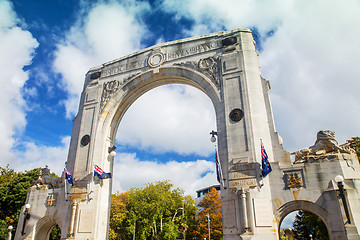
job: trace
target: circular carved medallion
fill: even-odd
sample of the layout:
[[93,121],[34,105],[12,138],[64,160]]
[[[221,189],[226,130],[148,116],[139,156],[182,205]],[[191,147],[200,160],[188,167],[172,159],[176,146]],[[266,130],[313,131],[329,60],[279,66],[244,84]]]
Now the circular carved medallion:
[[233,109],[230,113],[229,116],[231,120],[235,122],[239,122],[244,116],[244,112],[240,109],[236,108],[237,109]]
[[157,67],[158,66],[164,62],[164,55],[160,52],[156,52],[158,53],[154,53],[148,58],[148,62],[149,66],[153,67]]
[[90,136],[88,135],[84,135],[81,140],[81,144],[82,146],[86,146],[90,141]]

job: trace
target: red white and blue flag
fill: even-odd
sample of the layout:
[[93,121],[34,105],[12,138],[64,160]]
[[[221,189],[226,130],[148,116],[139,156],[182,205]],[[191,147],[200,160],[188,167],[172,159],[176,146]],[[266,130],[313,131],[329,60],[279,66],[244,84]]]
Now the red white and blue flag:
[[265,150],[263,143],[261,143],[261,147],[262,163],[262,176],[264,177],[268,175],[272,170],[271,166],[268,160],[268,156]]
[[111,178],[111,174],[110,172],[108,173],[104,172],[101,168],[96,165],[94,167],[94,176],[98,176],[98,178],[103,179]]
[[221,168],[220,164],[218,160],[218,155],[216,149],[215,150],[215,158],[216,166],[217,180],[220,184],[221,180],[221,176],[222,178],[221,173]]
[[64,167],[65,177],[67,179],[68,183],[74,185],[73,179],[72,176],[69,171],[65,168]]

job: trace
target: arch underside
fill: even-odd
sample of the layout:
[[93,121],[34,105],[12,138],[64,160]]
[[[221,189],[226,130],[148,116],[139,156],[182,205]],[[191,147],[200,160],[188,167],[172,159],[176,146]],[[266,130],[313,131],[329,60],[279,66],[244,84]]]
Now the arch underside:
[[218,87],[206,76],[203,74],[194,70],[183,67],[172,67],[170,68],[159,68],[159,72],[155,73],[151,70],[135,77],[121,88],[109,101],[107,105],[109,110],[106,111],[106,117],[102,118],[105,120],[102,125],[100,122],[100,127],[109,127],[108,138],[114,139],[122,118],[131,105],[141,96],[147,92],[157,87],[169,84],[185,84],[197,88],[206,94],[212,101],[215,111],[217,117],[218,108],[220,101],[220,95]]

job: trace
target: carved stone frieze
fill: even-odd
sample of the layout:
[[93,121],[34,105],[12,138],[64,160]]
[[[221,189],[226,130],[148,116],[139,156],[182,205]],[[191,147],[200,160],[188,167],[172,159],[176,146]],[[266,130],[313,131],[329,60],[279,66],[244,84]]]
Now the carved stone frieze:
[[215,57],[211,57],[207,58],[201,59],[197,61],[189,61],[173,64],[176,66],[182,66],[194,69],[204,74],[211,79],[211,80],[219,90],[220,88],[220,75],[219,66],[220,66],[219,62],[219,58]]

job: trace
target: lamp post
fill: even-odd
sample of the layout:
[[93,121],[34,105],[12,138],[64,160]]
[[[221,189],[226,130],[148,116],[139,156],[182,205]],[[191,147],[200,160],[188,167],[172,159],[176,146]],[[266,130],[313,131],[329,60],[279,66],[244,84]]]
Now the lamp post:
[[216,137],[214,136],[217,136],[217,131],[216,133],[213,129],[210,133],[212,135],[210,139],[210,140],[212,143],[216,142]]
[[113,157],[116,155],[115,148],[116,150],[116,146],[113,146],[108,148],[108,152],[112,158]]
[[335,178],[335,180],[337,183],[339,190],[339,196],[340,196],[343,203],[345,214],[347,218],[347,223],[351,224],[351,221],[349,212],[345,195],[344,183],[343,185],[344,178],[340,175],[337,175]]
[[9,240],[11,240],[11,232],[13,228],[13,227],[11,224],[8,228],[8,232],[7,237],[6,239]]
[[209,214],[207,214],[208,222],[208,230],[209,240],[211,240],[210,229],[210,218]]
[[30,216],[29,210],[31,206],[30,204],[26,204],[25,206],[24,217],[22,229],[21,234],[22,235],[26,234],[25,233],[24,231],[25,229],[26,222],[29,218],[30,220],[31,214]]

